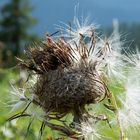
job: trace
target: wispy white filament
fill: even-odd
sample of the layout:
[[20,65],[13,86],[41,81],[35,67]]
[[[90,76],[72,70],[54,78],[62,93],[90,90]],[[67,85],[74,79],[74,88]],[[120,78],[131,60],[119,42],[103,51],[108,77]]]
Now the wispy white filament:
[[10,91],[11,93],[12,101],[8,102],[8,105],[12,108],[11,111],[11,112],[15,112],[17,110],[21,108],[24,108],[30,101],[25,95],[25,89],[21,88],[14,87],[12,84],[11,87],[12,87]]
[[104,44],[102,44],[102,51],[103,53],[101,63],[102,65],[100,66],[105,67],[105,70],[108,77],[115,77],[116,79],[120,79],[125,78],[123,74],[124,63],[122,54],[120,53],[122,53],[122,49],[123,43],[121,40],[121,36],[119,32],[119,27],[115,23],[114,28],[114,30],[112,34],[109,38],[104,41]]
[[125,55],[124,59],[128,64],[129,65],[130,65],[132,69],[139,70],[140,70],[140,53],[137,47],[136,51],[131,52],[133,51],[126,52],[126,57]]
[[85,40],[89,38],[87,37],[91,37],[92,33],[95,29],[97,29],[98,26],[95,24],[89,22],[89,17],[83,18],[82,16],[81,20],[77,19],[79,18],[75,16],[73,20],[72,24],[69,25],[62,22],[61,21],[62,25],[62,26],[57,25],[57,29],[63,32],[63,35],[64,37],[69,39],[69,42],[74,42],[78,43],[81,38],[81,35],[83,35]]
[[136,75],[132,75],[128,78],[125,88],[126,88],[125,99],[121,99],[123,106],[124,107],[120,110],[119,111],[120,118],[121,124],[124,129],[127,129],[129,126],[134,127],[132,126],[136,127],[139,123],[140,125],[140,76]]
[[84,136],[85,139],[88,140],[95,140],[99,138],[101,138],[101,136],[98,132],[96,126],[95,128],[95,124],[93,120],[91,121],[93,122],[88,123],[90,122],[83,122],[80,124],[75,124],[76,126],[76,128],[81,129],[81,135]]

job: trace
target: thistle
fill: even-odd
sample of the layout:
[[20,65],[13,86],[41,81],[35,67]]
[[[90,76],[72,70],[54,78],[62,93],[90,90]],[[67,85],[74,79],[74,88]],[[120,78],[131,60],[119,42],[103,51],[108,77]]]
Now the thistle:
[[[42,109],[43,113],[38,115],[42,121],[42,125],[40,129],[40,133],[41,135],[45,125],[64,134],[68,137],[75,139],[90,138],[87,136],[92,134],[92,138],[102,138],[102,134],[98,133],[96,125],[101,122],[106,121],[111,130],[111,121],[115,119],[120,132],[120,139],[124,140],[127,134],[124,129],[125,125],[124,118],[131,111],[125,107],[131,102],[136,119],[139,121],[139,115],[136,114],[140,110],[136,107],[140,102],[135,98],[131,101],[132,92],[136,93],[134,96],[139,97],[137,91],[129,91],[130,86],[126,87],[125,100],[120,99],[122,107],[119,107],[117,101],[120,97],[111,92],[109,84],[111,80],[113,86],[113,81],[118,82],[118,79],[123,81],[122,85],[128,81],[125,71],[128,61],[132,64],[137,61],[132,61],[132,56],[127,57],[121,54],[121,49],[119,35],[114,33],[110,38],[102,38],[97,36],[96,29],[92,24],[89,26],[80,26],[79,20],[75,18],[74,21],[78,26],[78,30],[71,29],[70,31],[68,28],[65,32],[71,36],[62,36],[62,35],[55,39],[50,35],[46,35],[44,40],[38,45],[30,47],[26,50],[26,58],[24,59],[17,58],[19,62],[19,66],[27,70],[30,74],[27,82],[27,86],[21,96],[18,92],[19,102],[25,102],[25,109],[7,120],[12,120],[21,117],[33,117],[35,113],[27,113],[32,103],[33,104]],[[113,117],[109,120],[106,114],[101,114],[88,110],[92,104],[93,111],[99,104],[104,105],[105,109],[113,112]],[[66,118],[70,113],[72,117],[70,121],[67,121]],[[52,120],[58,121],[58,124],[53,123]],[[131,126],[133,119],[128,121]],[[15,105],[13,111],[19,105]],[[130,74],[131,70],[126,72]],[[32,80],[35,75],[35,81]],[[133,107],[134,103],[135,107]]]

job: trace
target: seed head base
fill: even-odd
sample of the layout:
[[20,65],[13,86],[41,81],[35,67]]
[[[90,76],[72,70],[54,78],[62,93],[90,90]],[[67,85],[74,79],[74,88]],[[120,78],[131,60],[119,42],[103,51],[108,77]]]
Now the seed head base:
[[59,70],[49,72],[45,75],[40,75],[38,78],[37,82],[34,86],[32,91],[35,96],[35,100],[40,103],[46,113],[51,112],[51,111],[61,113],[59,114],[74,112],[76,107],[81,108],[88,104],[95,103],[99,101],[101,96],[105,94],[105,88],[100,78],[97,74],[95,70],[93,70],[88,67],[83,67],[83,69],[77,67],[73,67],[68,69],[67,69],[62,73],[61,74]]

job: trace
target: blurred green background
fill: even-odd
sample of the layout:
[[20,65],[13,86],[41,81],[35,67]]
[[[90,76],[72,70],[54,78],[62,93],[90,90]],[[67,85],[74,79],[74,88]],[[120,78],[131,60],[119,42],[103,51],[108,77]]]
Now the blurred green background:
[[[127,47],[132,50],[136,47],[140,48],[140,15],[139,17],[140,9],[140,0],[117,0],[119,1],[111,0],[66,0],[27,0],[0,0],[0,98],[0,140],[25,140],[23,139],[33,140],[38,139],[38,135],[39,125],[41,126],[41,121],[35,121],[30,129],[27,138],[27,128],[31,118],[23,119],[17,122],[13,121],[10,123],[5,123],[6,119],[10,116],[10,107],[7,105],[11,97],[9,93],[10,87],[10,83],[15,84],[15,83],[20,86],[21,82],[26,76],[22,75],[17,65],[16,57],[24,57],[23,52],[29,45],[41,40],[47,32],[52,33],[58,30],[55,25],[61,25],[61,22],[67,23],[72,22],[73,18],[75,14],[80,18],[81,16],[86,17],[88,14],[90,17],[90,22],[94,22],[100,25],[100,30],[108,36],[109,36],[113,30],[113,21],[117,19],[119,23],[119,30],[122,35],[123,39],[121,40],[125,40],[124,47]],[[47,136],[56,135],[55,132],[50,131],[50,129],[45,129],[45,133]],[[77,5],[79,7],[76,14],[74,10]],[[111,136],[112,132],[108,128],[107,132]],[[119,138],[112,136],[114,140]],[[44,140],[47,138],[44,135]],[[108,139],[107,137],[102,139]],[[139,138],[134,138],[136,140]]]

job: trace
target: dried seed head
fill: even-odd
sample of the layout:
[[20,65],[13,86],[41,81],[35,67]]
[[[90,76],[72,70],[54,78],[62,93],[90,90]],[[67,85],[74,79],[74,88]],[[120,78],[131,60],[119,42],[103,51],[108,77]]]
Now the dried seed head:
[[[97,59],[93,60],[91,57],[96,49],[94,31],[89,38],[89,43],[86,43],[82,34],[80,34],[80,38],[79,42],[74,42],[69,44],[68,41],[65,41],[64,38],[59,38],[57,41],[47,35],[46,38],[42,43],[42,47],[40,46],[35,48],[31,48],[27,51],[28,59],[24,61],[20,59],[20,65],[32,71],[36,72],[37,76],[37,80],[35,84],[30,88],[30,92],[33,96],[33,103],[40,106],[44,111],[46,115],[44,117],[46,125],[56,130],[59,127],[54,124],[52,125],[47,121],[52,118],[52,114],[54,119],[59,120],[63,117],[69,113],[73,114],[73,120],[72,124],[80,124],[86,120],[87,122],[89,116],[88,112],[85,108],[86,105],[93,104],[100,102],[106,96],[107,88],[103,81],[101,76],[96,69],[98,64]],[[96,57],[100,57],[99,54],[101,50],[100,48],[96,53]],[[70,127],[67,126],[70,132],[74,133],[73,132]],[[62,126],[58,129],[63,132]]]
[[75,67],[74,67],[66,70],[65,70],[61,76],[59,76],[59,72],[58,70],[49,72],[48,74],[39,76],[38,80],[33,89],[33,94],[35,94],[35,100],[40,103],[46,113],[52,111],[60,113],[65,113],[74,112],[74,110],[76,106],[81,107],[85,106],[86,104],[95,103],[99,100],[102,95],[105,94],[105,88],[103,83],[100,78],[95,71],[91,71],[91,69],[86,67],[83,67],[83,69]]
[[63,67],[62,68],[69,66],[71,63],[71,57],[72,59],[71,51],[69,47],[69,44],[63,39],[62,38],[60,39],[56,42],[50,37],[46,37],[45,42],[44,40],[42,46],[40,46],[36,48],[30,48],[27,52],[28,56],[28,60],[24,61],[26,62],[21,61],[20,65],[31,70],[35,71],[37,73],[42,74],[47,72],[51,70],[55,70],[59,67]]

